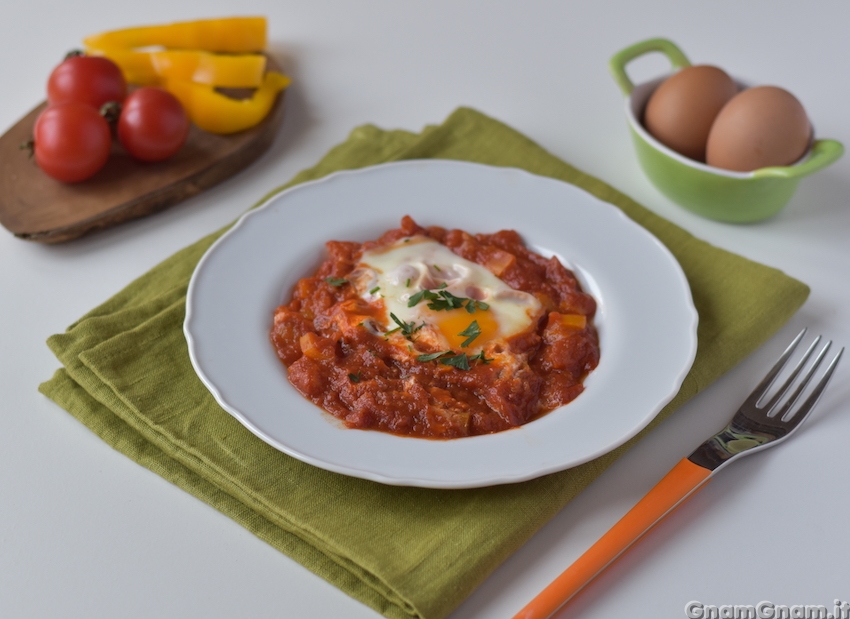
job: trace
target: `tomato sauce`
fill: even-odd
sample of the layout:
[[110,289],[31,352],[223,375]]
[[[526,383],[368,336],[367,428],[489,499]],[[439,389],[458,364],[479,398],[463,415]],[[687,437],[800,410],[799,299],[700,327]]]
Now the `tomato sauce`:
[[[328,241],[328,256],[313,275],[301,279],[293,288],[291,300],[276,309],[270,336],[278,356],[288,370],[289,381],[303,396],[352,427],[425,438],[454,438],[498,432],[524,424],[575,399],[582,392],[584,377],[598,365],[600,351],[597,333],[592,321],[597,307],[593,298],[582,290],[573,273],[554,258],[545,258],[527,249],[518,233],[507,229],[491,234],[475,234],[438,227],[421,227],[409,217],[404,217],[399,228],[386,232],[379,240],[363,243]],[[423,361],[414,339],[408,342],[363,327],[371,320],[383,320],[382,309],[366,301],[352,285],[338,285],[357,268],[362,251],[387,246],[398,240],[418,235],[427,236],[441,243],[460,256],[485,267],[513,289],[529,293],[538,299],[543,309],[530,328],[489,346],[483,359],[468,363],[468,370],[445,363],[446,357]]]

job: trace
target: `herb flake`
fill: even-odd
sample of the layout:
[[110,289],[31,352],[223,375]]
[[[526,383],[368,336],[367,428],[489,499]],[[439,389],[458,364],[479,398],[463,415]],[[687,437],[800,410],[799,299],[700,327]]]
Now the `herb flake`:
[[424,354],[417,356],[417,361],[422,362],[427,362],[435,360],[445,355],[450,353],[452,351],[443,351],[435,353]]
[[470,357],[470,361],[480,361],[485,365],[494,360],[493,359],[489,359],[485,357],[483,349],[477,354]]
[[457,309],[463,307],[466,302],[466,298],[458,297],[447,290],[444,289],[439,292],[438,298],[431,300],[426,307],[435,311]]
[[439,298],[437,294],[427,289],[423,289],[411,296],[408,301],[408,307],[412,307],[416,305],[424,299],[431,300],[435,300]]
[[436,289],[440,292],[435,292],[431,290],[424,289],[410,296],[408,302],[408,307],[413,307],[424,300],[428,301],[427,307],[432,310],[437,311],[465,308],[467,312],[471,314],[479,310],[484,311],[489,309],[489,305],[484,302],[465,297],[459,297],[446,290],[447,284],[444,282]]
[[461,370],[470,370],[469,360],[468,356],[464,353],[457,354],[458,355],[441,359],[441,363],[451,366],[455,367]]
[[387,332],[387,334],[393,333],[399,330],[406,339],[412,340],[414,334],[424,327],[425,323],[424,322],[417,327],[414,321],[408,322],[404,322],[397,317],[394,313],[390,313],[391,318],[399,327]]
[[473,320],[467,328],[457,335],[468,338],[461,344],[462,348],[468,347],[482,332],[478,323],[477,320]]
[[454,367],[460,370],[467,371],[471,369],[470,363],[476,361],[486,364],[492,361],[492,359],[487,359],[484,354],[483,350],[476,355],[470,356],[465,353],[453,354],[453,350],[447,350],[434,353],[424,354],[417,356],[417,361],[422,362],[430,362],[438,359],[442,364]]

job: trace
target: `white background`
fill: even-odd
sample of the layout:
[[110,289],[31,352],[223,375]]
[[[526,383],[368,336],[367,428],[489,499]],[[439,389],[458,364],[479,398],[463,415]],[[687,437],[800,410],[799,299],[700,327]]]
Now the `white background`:
[[[274,617],[376,619],[377,613],[351,599],[203,503],[117,453],[36,390],[59,365],[43,342],[175,251],[231,221],[263,194],[312,164],[360,123],[413,130],[441,121],[459,105],[472,106],[518,129],[559,157],[604,180],[698,236],[720,246],[781,269],[813,287],[809,302],[773,340],[677,413],[606,472],[499,569],[450,618],[475,619],[512,616],[637,501],[677,461],[722,426],[789,338],[805,325],[843,344],[850,343],[850,156],[802,182],[793,201],[778,217],[760,224],[737,226],[703,220],[670,203],[649,183],[637,165],[623,115],[622,97],[607,70],[607,59],[627,45],[658,35],[674,40],[694,63],[715,63],[739,78],[786,87],[803,102],[820,136],[850,144],[849,4],[844,0],[809,2],[724,0],[709,2],[600,0],[563,2],[251,0],[236,3],[208,0],[202,10],[181,2],[31,1],[6,3],[0,23],[0,131],[4,131],[44,98],[45,81],[52,67],[87,34],[125,26],[237,14],[263,14],[269,17],[271,46],[292,78],[283,130],[269,153],[242,174],[166,212],[60,246],[29,244],[0,229],[0,614],[1,618],[56,617]],[[833,604],[834,599],[850,600],[849,486],[850,362],[846,360],[811,423],[789,443],[728,468],[581,594],[559,617],[682,617],[689,599],[711,604]],[[662,74],[667,62],[653,56],[630,66],[635,80]]]

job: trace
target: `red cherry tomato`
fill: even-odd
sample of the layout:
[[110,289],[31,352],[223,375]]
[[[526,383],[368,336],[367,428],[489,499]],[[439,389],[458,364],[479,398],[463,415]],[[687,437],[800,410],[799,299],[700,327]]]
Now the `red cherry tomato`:
[[94,107],[83,103],[69,101],[49,107],[40,114],[34,126],[34,153],[37,164],[48,175],[60,181],[71,183],[84,180],[92,176],[105,165],[111,151],[111,132],[107,122]]
[[131,156],[142,161],[160,161],[168,158],[177,153],[184,143],[188,135],[190,124],[188,117],[179,100],[170,93],[159,88],[143,87],[131,93],[124,102],[118,122],[118,139]]
[[49,78],[47,86],[48,104],[53,105],[67,101],[76,101],[89,104],[98,109],[104,104],[111,101],[122,102],[126,95],[126,83],[120,68],[112,61],[103,57],[78,55],[70,56],[54,69]]

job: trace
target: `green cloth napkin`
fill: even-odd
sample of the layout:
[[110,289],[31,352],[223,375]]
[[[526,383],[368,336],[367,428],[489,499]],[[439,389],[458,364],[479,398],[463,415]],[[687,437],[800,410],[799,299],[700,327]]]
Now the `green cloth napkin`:
[[[440,619],[457,607],[490,573],[641,436],[613,452],[581,466],[524,483],[469,490],[437,490],[386,486],[325,471],[286,456],[263,443],[217,405],[192,370],[182,329],[188,280],[200,258],[222,231],[218,231],[175,254],[47,342],[64,366],[39,388],[116,449],[219,510],[267,542],[354,597],[390,618]],[[286,186],[321,177],[337,170],[412,158],[446,158],[515,167],[572,183],[617,206],[659,238],[675,254],[687,276],[700,317],[698,356],[678,395],[652,423],[646,432],[768,339],[805,301],[809,288],[779,272],[707,244],[651,212],[604,183],[573,168],[512,129],[472,109],[460,108],[439,126],[429,126],[419,134],[367,125],[355,129],[346,141],[332,149],[316,166],[300,173]]]

